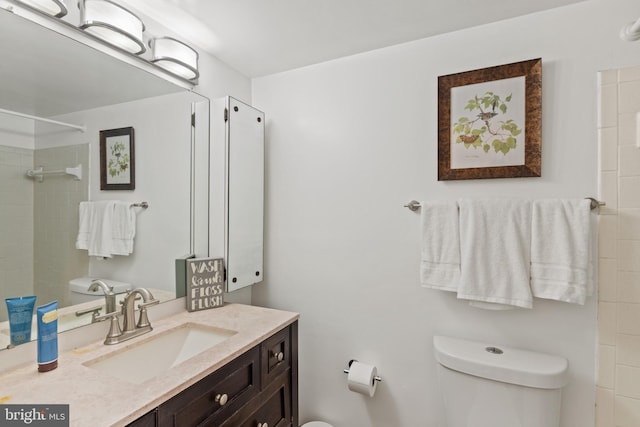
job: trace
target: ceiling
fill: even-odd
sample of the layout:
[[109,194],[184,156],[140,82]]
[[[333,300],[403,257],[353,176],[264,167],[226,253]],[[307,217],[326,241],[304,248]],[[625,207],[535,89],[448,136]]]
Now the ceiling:
[[249,77],[258,77],[375,49],[519,16],[579,2],[584,0],[311,0],[154,0],[120,0],[174,31],[187,41],[212,54]]

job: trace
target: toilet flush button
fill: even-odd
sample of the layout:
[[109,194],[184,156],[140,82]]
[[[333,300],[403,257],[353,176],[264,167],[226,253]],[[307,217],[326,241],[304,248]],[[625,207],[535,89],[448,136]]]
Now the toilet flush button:
[[495,347],[489,346],[491,347],[486,347],[485,350],[490,353],[495,354],[503,354],[503,350],[497,347]]

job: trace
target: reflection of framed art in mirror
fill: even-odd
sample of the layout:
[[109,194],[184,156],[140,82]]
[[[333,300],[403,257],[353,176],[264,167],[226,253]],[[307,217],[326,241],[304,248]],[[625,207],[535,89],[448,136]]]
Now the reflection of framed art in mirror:
[[100,190],[135,190],[135,168],[134,145],[134,131],[133,127],[128,127],[116,129],[100,131]]

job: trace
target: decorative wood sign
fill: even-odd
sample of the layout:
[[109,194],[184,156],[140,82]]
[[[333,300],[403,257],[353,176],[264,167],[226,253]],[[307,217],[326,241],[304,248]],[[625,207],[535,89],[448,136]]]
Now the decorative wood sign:
[[218,307],[224,305],[223,291],[224,293],[224,268],[223,259],[203,258],[186,259],[186,307],[189,312],[196,311]]

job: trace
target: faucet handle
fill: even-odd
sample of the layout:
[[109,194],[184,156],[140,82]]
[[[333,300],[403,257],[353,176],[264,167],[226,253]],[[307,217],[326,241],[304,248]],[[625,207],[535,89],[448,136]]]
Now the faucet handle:
[[95,317],[95,321],[99,322],[111,319],[111,320],[116,319],[116,320],[123,315],[118,311],[113,311],[115,312],[105,313],[104,315],[100,315]]
[[138,306],[141,310],[144,309],[149,306],[155,305],[160,303],[160,300],[156,299],[153,299],[153,300],[146,302],[139,303]]
[[122,330],[118,319],[123,315],[119,312],[115,311],[113,312],[104,314],[104,315],[96,317],[96,321],[101,321],[105,320],[110,319],[110,328],[108,333],[104,342],[106,344],[113,344],[118,342],[117,338],[122,335]]
[[138,322],[136,326],[139,328],[143,328],[147,327],[151,328],[150,322],[149,322],[146,308],[149,306],[158,304],[161,301],[155,299],[148,302],[139,304],[139,308],[140,310]]
[[82,316],[86,314],[90,314],[90,313],[95,317],[99,316],[100,311],[102,310],[102,306],[95,306],[90,308],[79,310],[75,312],[75,316],[78,317]]

